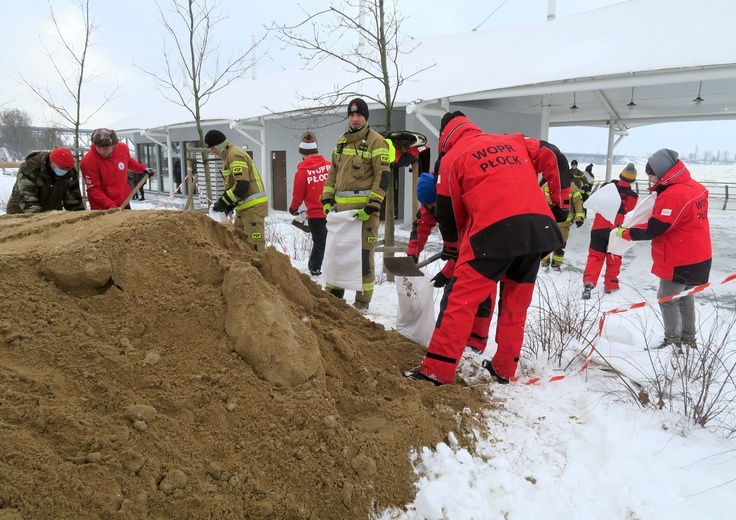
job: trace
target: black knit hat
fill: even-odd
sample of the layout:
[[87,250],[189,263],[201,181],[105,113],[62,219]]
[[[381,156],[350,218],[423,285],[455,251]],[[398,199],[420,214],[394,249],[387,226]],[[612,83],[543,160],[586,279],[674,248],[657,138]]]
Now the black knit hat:
[[312,132],[308,131],[302,136],[299,147],[299,153],[303,155],[310,155],[319,153],[315,137]]
[[347,112],[348,118],[352,113],[356,113],[362,114],[367,121],[369,118],[369,110],[367,104],[363,99],[359,98],[355,98],[349,102]]
[[220,131],[215,129],[216,130],[209,130],[205,136],[204,140],[207,146],[211,148],[219,145],[225,142],[226,138],[225,134]]

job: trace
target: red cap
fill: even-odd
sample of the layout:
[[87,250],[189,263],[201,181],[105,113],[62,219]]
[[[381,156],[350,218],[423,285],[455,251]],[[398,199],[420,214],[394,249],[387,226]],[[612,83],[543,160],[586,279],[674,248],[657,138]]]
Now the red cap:
[[75,164],[75,160],[73,155],[70,150],[60,147],[53,150],[49,155],[50,160],[59,167],[63,169],[70,169],[74,168]]

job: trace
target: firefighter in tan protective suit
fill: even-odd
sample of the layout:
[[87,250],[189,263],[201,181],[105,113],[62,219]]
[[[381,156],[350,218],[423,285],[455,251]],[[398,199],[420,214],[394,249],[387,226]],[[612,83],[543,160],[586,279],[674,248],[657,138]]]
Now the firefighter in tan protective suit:
[[[582,191],[578,189],[574,182],[571,182],[570,189],[570,211],[566,220],[557,223],[559,229],[562,234],[564,244],[542,259],[542,267],[547,268],[551,266],[553,270],[560,271],[564,260],[565,248],[573,221],[578,228],[584,224],[585,215],[583,206]],[[549,188],[546,183],[541,187],[550,206],[554,205],[549,194]]]
[[222,196],[214,203],[213,210],[228,214],[236,209],[235,226],[245,232],[247,241],[257,252],[264,252],[266,247],[264,228],[264,221],[268,213],[268,206],[267,197],[261,177],[255,165],[250,157],[245,151],[231,143],[221,131],[211,129],[205,136],[205,143],[210,149],[211,153],[217,153],[223,161],[222,170],[226,189]]
[[[325,214],[335,211],[357,210],[354,217],[362,221],[362,291],[356,291],[354,306],[361,310],[367,310],[373,294],[375,273],[374,255],[380,223],[379,211],[388,187],[391,158],[387,141],[367,124],[369,112],[366,102],[357,97],[348,103],[348,131],[338,140],[332,155],[332,166],[320,199],[324,207]],[[325,290],[340,298],[344,297],[344,289],[327,285]]]

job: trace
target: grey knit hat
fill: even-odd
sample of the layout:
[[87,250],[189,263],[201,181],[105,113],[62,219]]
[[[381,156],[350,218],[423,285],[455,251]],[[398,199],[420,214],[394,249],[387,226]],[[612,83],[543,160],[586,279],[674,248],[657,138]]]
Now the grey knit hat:
[[628,165],[621,171],[619,175],[620,179],[630,183],[636,181],[637,175],[637,171],[635,165],[632,163],[628,163]]
[[660,149],[653,154],[648,160],[646,170],[648,174],[651,172],[660,180],[670,169],[672,169],[679,160],[679,156],[677,152],[669,149]]

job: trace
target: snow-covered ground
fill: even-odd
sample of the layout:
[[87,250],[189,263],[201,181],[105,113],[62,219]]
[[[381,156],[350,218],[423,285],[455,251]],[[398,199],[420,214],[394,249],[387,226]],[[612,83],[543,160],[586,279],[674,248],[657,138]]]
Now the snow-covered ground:
[[[401,511],[383,511],[381,519],[476,519],[619,519],[623,520],[733,518],[736,513],[736,438],[726,436],[729,426],[734,430],[733,415],[723,414],[705,427],[693,426],[681,413],[683,404],[672,398],[662,410],[639,406],[625,388],[623,381],[602,368],[600,355],[594,355],[592,368],[576,373],[584,358],[570,356],[570,365],[561,369],[541,358],[523,357],[519,375],[523,380],[540,375],[544,382],[535,386],[521,384],[499,385],[491,382],[478,369],[482,356],[468,353],[458,369],[464,380],[487,387],[490,405],[487,418],[491,438],[479,438],[473,454],[456,444],[454,434],[448,431],[446,444],[424,447],[413,454],[418,479],[416,500]],[[637,243],[624,258],[620,291],[606,296],[598,287],[589,303],[578,302],[592,219],[588,219],[583,227],[571,230],[563,272],[541,271],[533,315],[549,303],[541,294],[571,295],[585,316],[596,321],[604,311],[635,302],[655,300],[658,281],[650,272],[649,242]],[[599,350],[613,365],[641,382],[678,359],[670,352],[644,350],[663,336],[657,305],[610,316],[606,319]],[[722,211],[722,201],[711,201],[710,218],[714,249],[711,282],[719,282],[736,271],[736,203]],[[720,321],[734,320],[735,283],[717,284],[696,297],[701,342]],[[289,224],[292,218],[287,212],[271,211],[268,233],[273,246],[289,255],[295,267],[306,272],[309,236]],[[367,317],[391,329],[396,326],[397,296],[396,285],[385,280],[385,275],[377,285]],[[695,178],[706,181],[736,183],[736,167],[691,167]],[[0,200],[6,200],[14,182],[13,176],[0,175]],[[426,256],[441,249],[436,229],[425,251]],[[410,222],[397,228],[397,240],[408,240]],[[134,209],[157,208],[157,202],[134,203]],[[734,398],[735,386],[732,378],[723,401]],[[429,277],[440,268],[438,261],[425,269]],[[725,337],[731,352],[736,351],[736,338]],[[552,374],[568,376],[557,382],[546,382]],[[593,327],[587,339],[593,342],[598,327]],[[435,290],[435,308],[439,308],[440,290]],[[588,344],[572,345],[586,352]],[[490,342],[488,356],[495,348]],[[724,360],[733,365],[733,356]]]

